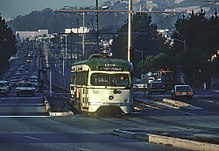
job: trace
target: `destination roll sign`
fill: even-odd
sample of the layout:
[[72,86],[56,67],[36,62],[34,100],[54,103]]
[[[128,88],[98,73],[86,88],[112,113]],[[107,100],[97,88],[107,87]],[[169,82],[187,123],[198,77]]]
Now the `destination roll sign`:
[[99,66],[98,69],[100,71],[124,71],[124,68],[123,67],[113,66]]

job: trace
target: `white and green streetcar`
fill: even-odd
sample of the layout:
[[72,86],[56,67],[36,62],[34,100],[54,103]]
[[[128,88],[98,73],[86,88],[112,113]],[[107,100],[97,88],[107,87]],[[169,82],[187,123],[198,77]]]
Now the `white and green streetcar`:
[[125,60],[117,59],[112,58],[109,54],[92,54],[89,59],[83,61],[77,62],[72,65],[71,72],[72,78],[71,76],[70,90],[71,94],[70,101],[74,108],[78,110],[83,112],[100,114],[104,113],[111,114],[126,114],[131,112],[133,103],[132,85],[132,81],[131,74],[133,68],[131,62]]

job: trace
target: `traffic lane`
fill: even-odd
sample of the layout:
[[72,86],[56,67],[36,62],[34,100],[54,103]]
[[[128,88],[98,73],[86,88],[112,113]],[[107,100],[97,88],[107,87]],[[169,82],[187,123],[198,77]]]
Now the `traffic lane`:
[[24,133],[26,134],[0,134],[0,143],[107,143],[126,142],[130,142],[137,141],[118,137],[111,135],[104,134],[84,133],[85,134],[78,133],[74,133],[56,134],[31,134]]
[[204,96],[202,97],[207,96],[215,96],[219,97],[219,90],[209,89],[203,90],[205,89],[194,89],[194,95],[199,96]]
[[194,97],[194,99],[193,100],[189,100],[183,99],[185,100],[179,100],[181,101],[192,105],[198,107],[202,109],[198,110],[193,110],[190,112],[197,113],[199,115],[219,115],[219,97],[217,98],[218,97],[213,97],[209,98],[211,97],[205,98],[207,97],[202,98],[198,97]]
[[[194,97],[217,97],[215,98],[219,97],[219,90],[207,89],[208,90],[199,89],[195,89],[193,90],[194,92]],[[169,91],[164,94],[156,93],[151,94],[149,95],[148,92],[149,91],[135,91],[134,94],[135,95],[139,97],[147,96],[152,96],[163,97],[171,97],[171,93]]]
[[35,143],[17,143],[12,145],[11,143],[4,143],[0,144],[1,150],[4,151],[10,151],[14,150],[19,151],[26,151],[33,150],[46,151],[50,150],[55,151],[102,151],[142,151],[148,150],[155,151],[187,151],[184,149],[176,148],[172,147],[168,147],[163,145],[159,145],[151,143],[139,142],[130,142],[102,143],[88,143],[84,142],[86,143],[39,143],[41,144]]
[[[180,110],[182,111],[191,113],[195,115],[218,115],[219,113],[219,93],[215,90],[205,90],[207,91],[201,90],[195,90],[195,94],[192,100],[191,99],[181,98],[175,99],[178,101],[183,102],[189,104],[189,107],[181,107]],[[146,92],[146,94],[143,92],[137,92],[139,93],[134,93],[134,97],[136,98],[143,99],[149,99],[153,100],[162,101],[164,98],[171,99],[171,97],[169,93],[167,93],[163,95],[158,94],[148,95]],[[189,108],[191,104],[195,108]],[[198,95],[196,94],[198,91]]]
[[[112,135],[112,133],[100,132],[102,130],[106,128],[108,131],[111,124],[104,125],[109,122],[107,122],[96,119],[89,117],[85,117],[80,115],[76,117],[50,118],[1,118],[0,129],[0,144],[1,150],[40,150],[83,150],[100,151],[104,150],[108,151],[121,150],[131,150],[129,151],[138,150],[160,150],[160,151],[164,150],[168,151],[169,150],[178,151],[183,149],[174,148],[167,146],[152,144],[145,142],[120,137]],[[100,126],[99,132],[96,131],[95,126],[96,125]],[[116,126],[115,124],[112,125]]]
[[16,97],[18,96],[10,96],[8,97],[0,97],[0,116],[14,116],[12,115],[21,116],[25,116],[48,115],[48,114],[45,109],[45,106],[43,100],[41,96],[30,97],[22,96]]
[[[215,103],[214,102],[218,100],[216,98],[212,98],[207,100],[204,98],[194,98],[193,100],[183,99],[178,99],[176,100],[187,104],[189,104],[184,106],[178,107],[173,106],[175,105],[171,105],[164,103],[163,104],[162,98],[156,98],[156,100],[160,100],[161,101],[156,101],[150,100],[149,103],[146,104],[147,106],[140,110],[142,113],[147,115],[154,116],[152,115],[159,116],[168,115],[173,116],[171,115],[182,116],[211,116],[209,115],[215,116],[219,115],[219,109],[218,111],[219,105]],[[147,99],[144,99],[140,98],[139,100],[143,101],[148,102]],[[161,105],[159,104],[162,103]]]
[[[197,140],[213,143],[217,143],[218,145],[219,139],[219,132],[218,134],[219,129],[218,124],[219,126],[219,112],[218,97],[214,96],[215,97],[194,97],[194,99],[177,99],[183,102],[189,104],[180,108],[176,108],[169,106],[165,107],[165,106],[155,108],[153,102],[162,102],[163,96],[161,95],[154,95],[149,97],[140,97],[139,99],[143,100],[147,102],[152,102],[153,104],[152,108],[147,108],[135,115],[135,118],[144,118],[142,119],[153,121],[160,125],[163,124],[167,126],[163,126],[162,130],[158,131],[156,129],[161,127],[157,126],[149,128],[149,131],[161,133],[163,132],[171,136],[181,137],[191,139],[199,139]],[[146,100],[153,97],[156,101],[150,100]],[[142,96],[142,94],[137,94],[137,96]],[[166,127],[172,128],[167,130]]]

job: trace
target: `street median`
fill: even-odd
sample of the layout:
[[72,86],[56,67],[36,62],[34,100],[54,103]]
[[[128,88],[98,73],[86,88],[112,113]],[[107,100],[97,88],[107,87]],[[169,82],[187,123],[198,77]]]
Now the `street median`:
[[56,97],[44,97],[44,103],[46,112],[48,112],[50,116],[69,116],[74,115],[74,112],[73,114],[72,109],[70,105],[65,99]]
[[113,132],[114,135],[127,138],[140,140],[152,143],[161,144],[176,147],[190,150],[205,151],[218,151],[219,149],[219,145],[215,144],[214,144],[192,140],[179,138],[154,134],[138,132],[131,131],[127,130],[115,129]]

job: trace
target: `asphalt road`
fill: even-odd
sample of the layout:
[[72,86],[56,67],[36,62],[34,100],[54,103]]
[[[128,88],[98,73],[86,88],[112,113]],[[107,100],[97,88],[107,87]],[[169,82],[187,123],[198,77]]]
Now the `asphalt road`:
[[[28,150],[31,148],[37,150],[103,150],[103,149],[112,151],[117,150],[184,150],[169,146],[159,145],[137,140],[115,136],[111,133],[116,129],[118,129],[148,133],[169,135],[177,137],[178,136],[182,136],[186,138],[194,136],[197,138],[202,138],[202,141],[209,141],[209,139],[218,140],[218,119],[217,102],[217,98],[209,98],[207,101],[206,98],[194,98],[192,105],[199,105],[200,109],[196,110],[180,109],[175,109],[170,107],[152,108],[148,107],[147,109],[140,111],[135,111],[131,114],[120,117],[122,118],[102,116],[89,116],[85,114],[77,114],[73,116],[59,117],[51,117],[46,113],[41,95],[40,93],[35,97],[24,96],[20,97],[15,96],[12,90],[8,97],[1,96],[0,99],[1,118],[0,129],[0,142],[1,150]],[[162,96],[156,95],[154,96],[159,98]]]
[[[13,89],[7,97],[0,96],[0,150],[23,150],[38,150],[42,151],[51,150],[57,150],[96,151],[104,150],[108,151],[147,150],[171,150],[175,151],[182,150],[186,150],[166,145],[150,143],[145,141],[122,137],[113,135],[114,130],[124,130],[130,132],[150,133],[169,136],[180,137],[218,144],[219,144],[219,109],[219,96],[217,91],[197,91],[193,100],[181,100],[190,105],[185,107],[176,108],[172,106],[161,104],[163,98],[169,98],[169,94],[163,95],[153,95],[148,97],[144,97],[144,92],[139,92],[135,93],[135,97],[145,103],[142,108],[136,107],[132,114],[122,116],[121,118],[116,117],[98,116],[89,116],[85,114],[78,114],[71,116],[63,116],[57,117],[49,116],[45,109],[43,97],[45,94],[38,93],[35,97],[25,96],[17,97]],[[14,64],[15,71],[18,64],[25,64],[25,69],[31,72],[36,72],[40,63],[33,59],[33,63],[26,63],[25,60],[20,59],[18,63]],[[7,77],[12,78],[14,71]]]
[[185,150],[169,146],[160,145],[132,139],[120,137],[113,135],[113,129],[136,128],[142,128],[145,124],[140,124],[132,121],[133,116],[121,118],[114,117],[88,116],[85,114],[78,114],[73,116],[59,117],[52,117],[46,112],[43,100],[43,94],[37,93],[35,97],[29,96],[16,96],[14,91],[12,88],[8,96],[0,96],[0,145],[1,151],[7,150],[8,151],[14,150],[18,151],[33,150],[38,150],[43,151],[50,150],[61,151],[59,150],[94,151],[98,151],[102,150],[111,151],[122,150],[126,151],[141,150],[158,150],[167,151],[172,150],[174,151]]
[[[104,150],[109,151],[122,150],[126,151],[141,150],[172,150],[177,151],[182,149],[175,148],[167,146],[154,144],[145,142],[116,136],[112,135],[113,129],[118,128],[124,128],[124,126],[119,122],[130,122],[124,119],[121,119],[122,121],[117,118],[113,117],[107,118],[103,118],[91,117],[84,114],[79,114],[74,116],[60,117],[52,117],[48,116],[42,106],[36,105],[42,103],[41,97],[9,97],[7,104],[6,106],[6,102],[0,102],[0,108],[5,110],[1,112],[0,121],[0,146],[1,150],[8,150],[6,151],[15,150],[17,151],[22,150],[22,151],[29,150],[38,150],[42,151],[51,150],[69,150],[100,151]],[[115,120],[119,120],[118,123]]]

